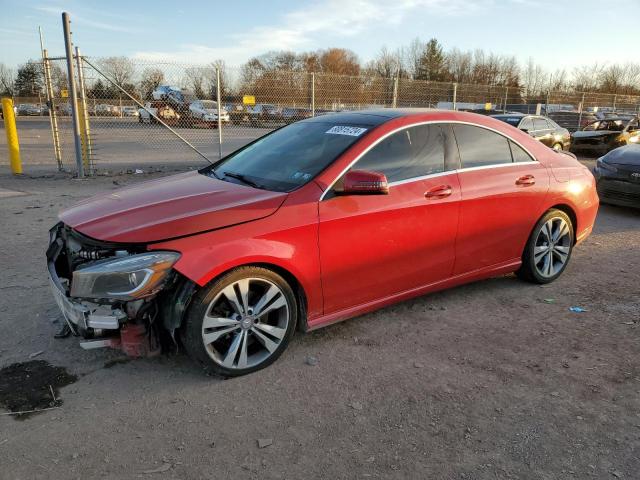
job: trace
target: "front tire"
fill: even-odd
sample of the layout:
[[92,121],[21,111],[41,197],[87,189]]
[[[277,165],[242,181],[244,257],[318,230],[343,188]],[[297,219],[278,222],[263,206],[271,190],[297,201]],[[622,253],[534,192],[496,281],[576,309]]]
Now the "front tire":
[[559,209],[550,209],[536,224],[525,247],[522,257],[522,265],[516,273],[519,278],[533,283],[544,284],[552,282],[560,276],[568,264],[571,256],[574,242],[574,230],[572,222],[568,215]]
[[286,348],[295,331],[298,309],[295,295],[287,282],[277,273],[261,267],[240,267],[220,277],[195,295],[187,313],[183,328],[183,343],[188,354],[208,372],[230,377],[248,374],[266,367],[275,361]]

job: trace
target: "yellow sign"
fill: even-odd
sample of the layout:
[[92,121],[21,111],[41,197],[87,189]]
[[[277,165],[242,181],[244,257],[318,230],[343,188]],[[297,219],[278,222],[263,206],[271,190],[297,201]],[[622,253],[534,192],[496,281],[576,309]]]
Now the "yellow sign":
[[487,110],[487,111],[492,109],[492,103],[488,102],[486,103],[485,104],[485,110]]
[[63,88],[60,92],[61,98],[68,98],[68,90],[64,89]]
[[243,104],[246,105],[255,105],[255,96],[251,95],[244,95],[243,98]]

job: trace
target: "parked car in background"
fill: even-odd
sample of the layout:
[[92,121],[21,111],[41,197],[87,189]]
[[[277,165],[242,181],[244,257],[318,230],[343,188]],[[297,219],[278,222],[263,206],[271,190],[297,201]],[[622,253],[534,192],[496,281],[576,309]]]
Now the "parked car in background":
[[[205,122],[209,122],[213,123],[218,121],[218,105],[216,101],[210,100],[196,100],[190,103],[189,108],[190,115],[195,119]],[[230,121],[229,115],[225,108],[221,106],[220,121],[226,123]]]
[[638,144],[640,141],[640,120],[636,115],[630,119],[631,120],[618,117],[613,117],[593,122],[587,125],[582,130],[572,133],[572,151],[589,151],[599,153],[605,153],[618,147],[629,144]]
[[88,199],[60,213],[60,222],[51,228],[47,260],[51,289],[72,333],[84,337],[83,348],[114,347],[137,357],[159,351],[159,335],[180,341],[190,356],[207,371],[230,377],[246,374],[268,366],[282,354],[296,330],[312,330],[426,293],[512,272],[527,281],[543,284],[557,280],[570,261],[574,247],[590,235],[598,208],[594,176],[570,154],[551,150],[524,133],[486,116],[446,111],[384,109],[339,113],[307,119],[275,130],[203,169],[154,180]]
[[116,106],[108,104],[97,104],[94,110],[96,116],[120,116]]
[[22,116],[37,116],[42,115],[42,110],[40,105],[34,104],[19,104],[16,109],[17,115]]
[[250,116],[249,107],[242,104],[229,105],[227,109],[230,119],[231,123],[235,125],[239,125],[245,123],[250,123]]
[[249,120],[252,126],[261,127],[270,124],[282,122],[281,109],[273,104],[257,104],[246,109],[249,114]]
[[509,124],[527,133],[537,140],[549,147],[558,150],[569,150],[571,142],[570,132],[566,129],[561,127],[552,120],[543,116],[519,114],[504,114],[492,115],[492,117]]
[[640,144],[631,144],[614,149],[597,160],[594,172],[597,184],[597,189],[601,202],[630,207],[640,208]]
[[123,106],[121,111],[123,117],[138,117],[139,113],[138,109],[134,106]]
[[138,109],[138,117],[139,123],[143,123],[154,124],[159,123],[153,115],[158,117],[168,125],[173,126],[179,125],[180,115],[169,105],[164,101],[153,101],[151,102],[146,102],[144,108]]
[[61,116],[70,116],[72,113],[71,105],[67,102],[68,103],[63,103],[55,105],[56,111],[57,114]]
[[[4,112],[2,108],[0,108],[0,119],[4,119]],[[17,116],[17,107],[15,104],[13,107],[14,112],[14,116]]]
[[569,132],[573,132],[599,119],[595,113],[589,112],[582,112],[582,113],[575,111],[560,110],[558,111],[553,111],[548,113],[548,117],[560,126],[567,129]]
[[284,123],[289,124],[301,120],[312,117],[312,110],[305,108],[298,108],[288,107],[282,109],[281,116]]

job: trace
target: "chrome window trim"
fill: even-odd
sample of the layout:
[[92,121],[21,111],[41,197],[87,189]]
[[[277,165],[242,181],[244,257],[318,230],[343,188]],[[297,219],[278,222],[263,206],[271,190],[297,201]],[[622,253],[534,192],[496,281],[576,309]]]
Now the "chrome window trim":
[[414,123],[397,128],[383,135],[370,145],[362,152],[346,167],[342,170],[339,174],[328,186],[323,192],[319,201],[323,201],[325,197],[331,190],[337,181],[361,158],[379,143],[388,137],[400,131],[417,126],[432,124],[450,125],[455,124],[469,125],[491,131],[513,142],[522,148],[532,159],[530,162],[516,162],[482,166],[474,167],[461,168],[418,177],[414,177],[394,182],[391,182],[387,185],[390,187],[443,175],[483,169],[538,163],[534,155],[524,146],[516,140],[493,128],[466,121],[454,120],[428,120]]
[[398,181],[388,183],[388,186],[391,187],[408,183],[424,180],[430,178],[434,178],[438,177],[452,174],[457,173],[457,170],[447,170],[449,171],[438,172],[417,177],[413,177],[406,179]]

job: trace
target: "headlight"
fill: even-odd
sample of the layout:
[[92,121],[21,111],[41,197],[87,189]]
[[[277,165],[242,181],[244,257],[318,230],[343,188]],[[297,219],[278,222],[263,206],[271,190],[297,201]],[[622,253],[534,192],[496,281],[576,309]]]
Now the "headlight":
[[180,256],[177,252],[151,252],[102,261],[85,267],[80,266],[73,274],[71,297],[96,298],[108,298],[126,301],[138,299],[153,294],[160,285]]
[[602,170],[614,173],[617,172],[617,168],[609,164],[605,163],[602,159],[603,158],[600,158],[596,160],[596,167]]

